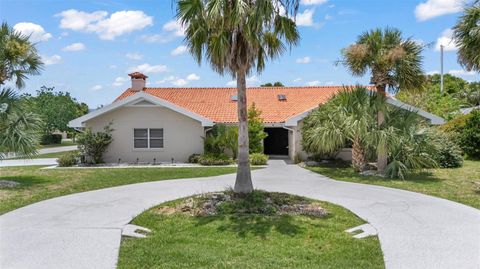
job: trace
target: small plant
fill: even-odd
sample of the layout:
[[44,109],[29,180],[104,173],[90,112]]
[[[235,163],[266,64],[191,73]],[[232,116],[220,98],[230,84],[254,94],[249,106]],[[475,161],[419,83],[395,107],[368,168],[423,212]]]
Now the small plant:
[[472,158],[480,159],[480,109],[475,109],[470,113],[470,117],[467,119],[460,135],[460,146],[467,155]]
[[60,144],[61,144],[62,139],[62,135],[60,134],[44,134],[46,135],[42,135],[40,142],[41,145]]
[[260,153],[251,153],[250,156],[250,161],[251,165],[266,165],[268,160],[268,156],[264,154]]
[[188,163],[198,163],[199,161],[199,157],[200,159],[201,154],[195,154],[197,153],[190,155],[188,159]]
[[91,129],[87,129],[84,133],[80,134],[77,140],[79,150],[82,156],[82,162],[97,164],[103,162],[103,154],[106,150],[109,145],[113,140],[111,133],[113,130],[111,127],[111,123],[105,127],[103,132],[92,132]]
[[294,157],[294,160],[293,160],[295,164],[298,164],[302,162],[302,158],[299,153],[296,153]]
[[233,161],[228,155],[224,154],[206,154],[199,156],[198,161],[201,165],[207,165],[205,166],[216,165],[226,165],[233,164]]
[[454,142],[450,135],[444,132],[440,131],[431,131],[428,136],[433,147],[435,151],[431,153],[434,160],[438,163],[439,167],[446,168],[455,168],[463,166],[463,155],[462,151],[458,145]]
[[60,167],[69,167],[77,164],[78,162],[78,153],[74,152],[70,152],[63,155],[59,158],[58,158],[57,162]]

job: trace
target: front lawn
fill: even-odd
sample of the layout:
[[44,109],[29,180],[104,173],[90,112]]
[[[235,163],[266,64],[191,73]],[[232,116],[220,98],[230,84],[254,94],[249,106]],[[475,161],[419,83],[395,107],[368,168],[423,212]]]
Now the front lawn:
[[171,179],[213,176],[224,174],[233,173],[237,170],[233,167],[170,168],[134,168],[112,169],[46,169],[42,170],[37,166],[30,167],[18,167],[0,168],[0,180],[6,180],[20,182],[19,186],[12,188],[0,188],[0,214],[32,203],[51,198],[69,194],[121,185],[144,182]]
[[480,161],[466,160],[463,167],[451,169],[440,168],[436,169],[430,169],[407,176],[405,180],[391,179],[386,179],[374,176],[363,176],[354,172],[352,168],[335,164],[329,165],[323,165],[319,167],[307,167],[311,170],[337,180],[378,185],[418,192],[451,200],[471,206],[480,210],[480,192],[476,191],[475,182],[480,182]]
[[[303,198],[286,194],[268,193],[256,191],[251,199],[251,195],[247,197],[247,202],[238,202],[235,206],[229,201],[223,201],[212,206],[211,200],[207,200],[203,207],[209,210],[207,214],[196,211],[189,211],[193,200],[183,199],[166,203],[144,212],[133,220],[134,224],[153,230],[145,239],[123,237],[119,255],[118,268],[384,268],[382,251],[377,237],[370,237],[362,239],[355,239],[344,230],[366,223],[344,208],[329,203],[309,200],[327,211],[328,215],[280,214],[270,207],[271,203],[279,204],[277,209]],[[264,201],[254,210],[247,208],[260,201]],[[218,212],[212,212],[211,207],[217,208]],[[268,197],[270,205],[266,202],[264,195]]]

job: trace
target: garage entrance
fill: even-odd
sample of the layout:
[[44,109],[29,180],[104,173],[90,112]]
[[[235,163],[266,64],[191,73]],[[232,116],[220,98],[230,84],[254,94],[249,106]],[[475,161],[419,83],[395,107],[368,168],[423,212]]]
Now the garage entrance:
[[265,128],[264,130],[268,135],[264,140],[264,153],[268,155],[288,155],[288,130],[283,128]]

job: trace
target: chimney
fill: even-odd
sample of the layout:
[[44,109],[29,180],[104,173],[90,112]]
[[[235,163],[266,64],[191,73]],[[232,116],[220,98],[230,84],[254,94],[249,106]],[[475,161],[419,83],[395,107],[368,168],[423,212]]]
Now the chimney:
[[131,78],[131,89],[134,91],[141,91],[145,88],[146,82],[146,78],[148,78],[149,77],[139,72],[134,72],[129,74],[128,74]]

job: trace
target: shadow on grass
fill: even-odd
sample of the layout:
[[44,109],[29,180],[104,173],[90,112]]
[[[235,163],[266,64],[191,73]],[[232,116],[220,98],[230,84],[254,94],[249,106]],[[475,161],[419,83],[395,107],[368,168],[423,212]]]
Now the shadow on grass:
[[197,225],[206,225],[215,222],[220,222],[220,223],[217,229],[221,232],[235,232],[239,237],[244,238],[250,235],[260,237],[264,239],[267,238],[268,234],[273,231],[277,232],[283,235],[294,236],[297,234],[302,233],[303,228],[296,224],[292,216],[287,215],[273,216],[254,214],[227,214],[229,215],[224,215],[201,217],[196,217]]
[[[282,215],[271,215],[249,214],[221,214],[223,215],[211,216],[203,216],[195,217],[197,227],[198,226],[211,224],[216,222],[220,223],[216,229],[220,232],[231,232],[236,233],[239,237],[244,238],[250,235],[266,239],[271,232],[276,232],[280,234],[293,237],[299,234],[304,233],[306,229],[320,229],[327,226],[321,223],[321,221],[331,218],[331,214],[321,217],[302,216]],[[318,220],[316,223],[309,222],[300,221],[296,219],[301,217],[307,218],[311,220]],[[300,222],[302,226],[299,225]]]
[[21,184],[16,187],[10,188],[0,188],[0,189],[5,190],[15,190],[22,189],[30,187],[34,185],[45,183],[46,181],[48,181],[43,178],[38,176],[28,175],[21,175],[19,176],[9,176],[3,177],[5,176],[0,176],[0,180],[3,180],[12,181],[20,183]]

